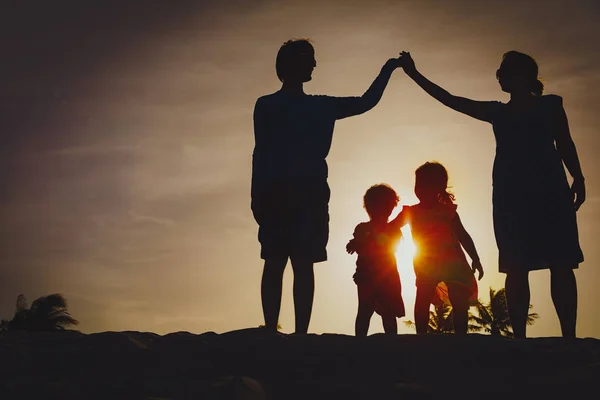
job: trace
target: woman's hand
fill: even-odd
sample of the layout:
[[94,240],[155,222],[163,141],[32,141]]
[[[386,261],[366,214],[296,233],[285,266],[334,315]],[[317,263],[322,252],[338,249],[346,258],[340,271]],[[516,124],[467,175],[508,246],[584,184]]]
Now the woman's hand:
[[416,72],[416,67],[414,61],[411,56],[409,52],[402,51],[400,54],[400,59],[401,65],[405,72],[406,73],[410,75],[411,73]]
[[575,179],[571,186],[571,190],[573,198],[575,209],[577,211],[585,201],[586,195],[585,181],[582,179]]

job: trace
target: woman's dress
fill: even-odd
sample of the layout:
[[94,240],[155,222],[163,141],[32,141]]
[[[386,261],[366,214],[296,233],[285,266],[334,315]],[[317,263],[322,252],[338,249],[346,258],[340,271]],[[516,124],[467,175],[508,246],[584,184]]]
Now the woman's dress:
[[538,270],[550,268],[577,268],[583,257],[579,242],[576,215],[572,196],[561,157],[555,145],[558,118],[564,113],[561,96],[548,95],[539,97],[532,107],[522,112],[516,113],[503,103],[496,103],[492,123],[497,145],[493,171],[493,216],[495,236],[499,252],[499,272]]

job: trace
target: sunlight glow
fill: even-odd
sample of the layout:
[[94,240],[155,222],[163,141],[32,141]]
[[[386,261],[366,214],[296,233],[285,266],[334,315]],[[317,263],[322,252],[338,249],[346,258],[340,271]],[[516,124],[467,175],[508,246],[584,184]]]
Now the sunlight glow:
[[403,237],[398,246],[396,251],[397,265],[402,285],[403,297],[406,299],[413,299],[416,294],[415,283],[415,276],[413,266],[413,258],[416,252],[416,247],[413,241],[409,227],[407,226],[402,228]]

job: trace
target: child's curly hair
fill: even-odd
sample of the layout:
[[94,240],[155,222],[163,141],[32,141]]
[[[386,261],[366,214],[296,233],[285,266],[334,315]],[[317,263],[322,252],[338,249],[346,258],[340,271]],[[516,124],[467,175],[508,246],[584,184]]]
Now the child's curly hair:
[[394,189],[385,183],[381,183],[372,186],[367,190],[363,198],[363,206],[371,218],[379,212],[386,212],[390,213],[397,205],[400,199]]

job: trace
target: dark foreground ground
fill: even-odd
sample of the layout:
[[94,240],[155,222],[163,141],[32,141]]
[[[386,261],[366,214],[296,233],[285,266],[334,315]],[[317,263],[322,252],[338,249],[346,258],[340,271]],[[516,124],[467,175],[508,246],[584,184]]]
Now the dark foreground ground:
[[600,339],[563,340],[559,338],[539,338],[516,340],[477,335],[467,337],[402,335],[395,337],[376,335],[365,338],[331,334],[299,336],[267,333],[259,329],[248,329],[221,334],[207,333],[197,335],[181,332],[161,336],[153,333],[127,332],[107,332],[87,335],[76,332],[38,333],[13,332],[0,335],[0,399],[143,399],[147,400],[174,399],[340,399],[344,400],[363,399],[543,399],[600,398]]

